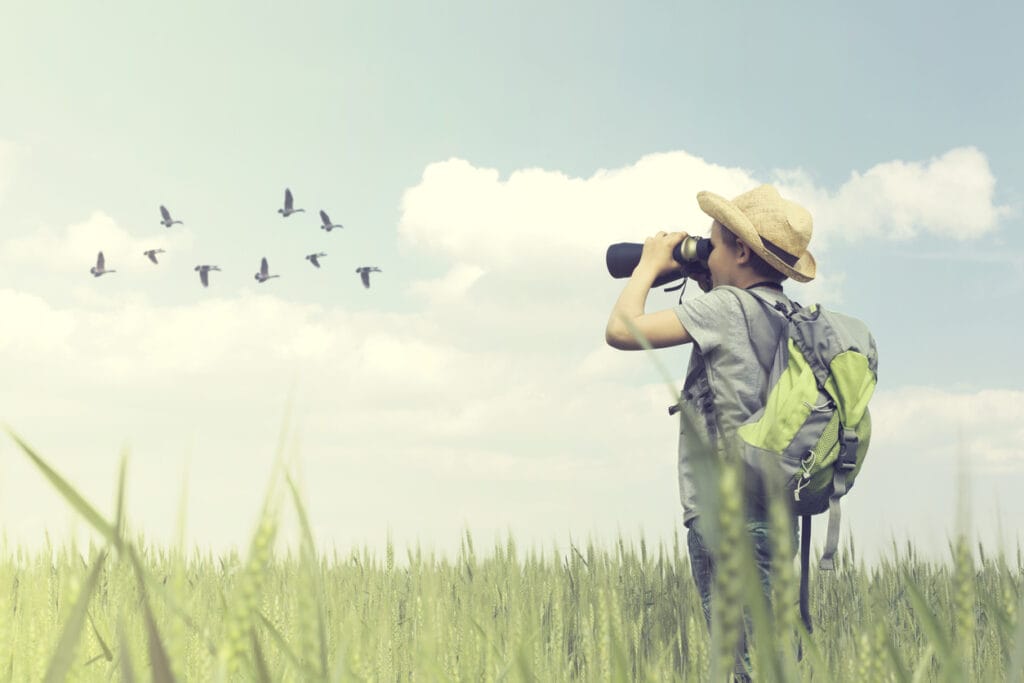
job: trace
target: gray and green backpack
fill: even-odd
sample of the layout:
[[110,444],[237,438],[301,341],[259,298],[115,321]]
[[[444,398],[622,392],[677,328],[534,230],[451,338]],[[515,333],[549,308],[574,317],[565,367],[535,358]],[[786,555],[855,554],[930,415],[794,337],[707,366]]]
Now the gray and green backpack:
[[871,436],[871,422],[868,406],[877,382],[877,348],[867,325],[854,318],[824,309],[820,305],[788,307],[783,303],[772,304],[751,290],[743,290],[786,320],[770,369],[766,405],[738,428],[738,443],[743,460],[756,469],[774,467],[781,471],[794,513],[801,517],[801,614],[809,632],[811,628],[808,605],[808,582],[811,516],[829,511],[828,531],[819,569],[834,570],[834,556],[838,547],[841,498],[849,491],[863,464]]

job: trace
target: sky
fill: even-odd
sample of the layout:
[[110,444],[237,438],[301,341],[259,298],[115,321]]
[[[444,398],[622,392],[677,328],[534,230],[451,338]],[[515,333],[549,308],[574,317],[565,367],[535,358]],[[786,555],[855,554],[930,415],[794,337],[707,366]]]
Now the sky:
[[[548,550],[618,538],[670,544],[682,530],[676,476],[676,425],[665,411],[688,360],[688,346],[640,354],[607,347],[603,327],[623,284],[604,269],[605,248],[668,229],[706,235],[711,222],[695,203],[702,189],[731,198],[766,181],[813,212],[817,280],[786,285],[787,294],[864,319],[879,344],[879,377],[869,458],[844,506],[843,534],[864,558],[878,559],[906,542],[941,559],[957,526],[957,491],[969,493],[971,534],[988,546],[1015,551],[1024,517],[1024,366],[1017,351],[1024,328],[1024,117],[1024,50],[1016,35],[1024,10],[1009,3],[861,3],[839,7],[666,2],[294,3],[289,10],[232,2],[147,7],[118,0],[88,7],[73,3],[23,3],[3,9],[0,33],[0,252],[0,421],[22,437],[104,512],[112,516],[121,454],[127,452],[127,514],[131,529],[157,545],[176,542],[217,552],[246,548],[280,454],[298,473],[317,543],[325,551],[397,546],[454,554],[467,530],[482,550],[512,534],[521,548]],[[0,528],[8,546],[35,548],[91,533],[5,434],[0,440]],[[193,269],[198,263],[221,266],[204,290]],[[677,295],[653,290],[647,310],[670,307]],[[113,273],[95,279],[88,273],[100,249]],[[286,186],[303,214],[278,215]],[[296,538],[296,522],[284,510],[281,542]],[[255,282],[261,256],[281,278]],[[366,290],[354,269],[379,266]],[[344,229],[319,230],[320,208]],[[160,226],[160,204],[184,223]],[[327,252],[317,270],[302,257]],[[155,266],[141,252],[164,248]]]

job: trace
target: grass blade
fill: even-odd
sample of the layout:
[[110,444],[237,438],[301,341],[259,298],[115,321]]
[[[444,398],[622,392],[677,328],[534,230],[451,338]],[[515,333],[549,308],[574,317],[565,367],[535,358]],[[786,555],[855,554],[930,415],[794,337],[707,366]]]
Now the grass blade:
[[257,674],[257,680],[261,683],[271,683],[272,679],[259,642],[255,629],[251,630],[251,636],[255,669]]
[[905,574],[904,579],[912,606],[928,639],[941,663],[944,677],[950,680],[963,680],[963,673],[961,665],[955,654],[955,650],[952,646],[950,636],[941,625],[937,617],[928,607],[927,601],[919,588],[909,574]]
[[911,675],[907,670],[900,658],[891,636],[887,635],[883,641],[884,645],[884,649],[890,661],[890,673],[896,679],[896,683],[910,683],[911,679]]
[[75,650],[85,623],[88,604],[97,583],[99,575],[106,557],[104,550],[98,557],[83,586],[63,630],[54,654],[51,659],[44,679],[46,683],[57,683],[66,680],[72,664]]
[[119,469],[118,485],[114,523],[115,523],[114,533],[116,538],[125,538],[125,518],[124,499],[127,457],[127,451],[122,451],[121,459]]
[[273,485],[266,498],[260,520],[251,542],[247,560],[233,589],[227,607],[224,628],[224,635],[218,650],[218,680],[230,680],[236,673],[243,654],[248,645],[248,636],[259,608],[263,588],[273,553],[273,547],[278,528],[277,511]]
[[302,565],[308,573],[314,597],[315,613],[315,623],[317,630],[317,644],[307,644],[318,656],[321,679],[326,679],[328,674],[326,619],[325,610],[326,598],[317,554],[309,520],[298,489],[291,474],[286,471],[286,481],[291,491],[296,510],[298,514],[302,536],[301,541],[301,553]]
[[113,662],[113,654],[109,647],[99,632],[91,613],[86,612],[93,632],[103,651],[102,657],[109,662]]
[[51,467],[24,441],[8,427],[5,427],[7,433],[42,472],[64,498],[98,531],[111,543],[117,548],[121,549],[121,539],[117,534],[114,527],[63,478]]
[[261,612],[258,615],[262,623],[267,629],[280,651],[288,660],[298,672],[308,675],[307,669],[300,660],[291,648],[281,633],[265,614]]
[[173,683],[175,679],[171,669],[165,646],[163,644],[151,607],[148,592],[146,588],[146,576],[134,546],[127,545],[129,556],[136,574],[138,587],[142,598],[143,614],[147,632],[147,645],[154,683]]
[[119,654],[118,663],[121,670],[123,683],[135,683],[136,679],[134,668],[131,658],[129,644],[124,629],[123,615],[118,621]]
[[925,680],[928,670],[935,653],[933,644],[928,644],[923,653],[913,674],[912,683],[918,683]]
[[1018,619],[1013,638],[1011,655],[1007,667],[1007,672],[1010,681],[1018,682],[1024,682],[1024,615],[1024,600],[1022,600],[1018,608]]

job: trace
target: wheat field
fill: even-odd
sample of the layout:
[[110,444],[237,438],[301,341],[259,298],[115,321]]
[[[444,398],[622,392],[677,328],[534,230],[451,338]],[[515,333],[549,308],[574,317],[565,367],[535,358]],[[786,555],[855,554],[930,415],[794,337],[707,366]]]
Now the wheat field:
[[[738,505],[729,504],[736,487],[727,467],[719,473],[721,561],[714,607],[716,628],[709,635],[689,570],[685,536],[652,547],[643,539],[620,538],[611,548],[594,545],[522,549],[511,536],[489,548],[477,548],[468,530],[454,559],[410,549],[397,559],[391,542],[382,558],[364,550],[329,557],[316,549],[300,493],[286,467],[274,474],[247,553],[220,557],[180,548],[155,547],[127,533],[123,507],[124,459],[115,516],[106,519],[21,438],[11,433],[21,450],[105,542],[81,549],[72,543],[32,553],[4,546],[0,568],[0,681],[698,681],[730,679],[735,644],[746,615],[751,632],[750,667],[755,681],[979,681],[1022,680],[1024,628],[1020,619],[1022,557],[969,546],[966,532],[951,542],[948,562],[922,561],[909,543],[870,567],[858,561],[852,544],[842,549],[836,572],[811,572],[812,634],[803,632],[796,605],[798,570],[791,561],[775,561],[770,606],[744,560],[743,537],[734,533]],[[298,549],[274,554],[282,505],[294,505],[302,531]]]

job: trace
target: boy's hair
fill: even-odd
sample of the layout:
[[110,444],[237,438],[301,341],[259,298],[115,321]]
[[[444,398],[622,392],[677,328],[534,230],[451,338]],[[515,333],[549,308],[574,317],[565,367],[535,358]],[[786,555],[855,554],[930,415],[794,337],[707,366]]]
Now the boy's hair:
[[[749,254],[749,265],[756,274],[769,280],[780,283],[787,279],[786,275],[780,272],[771,266],[754,251],[750,249]],[[721,223],[718,223],[722,237],[725,243],[729,245],[730,249],[735,249],[739,241],[736,235],[731,230]]]

